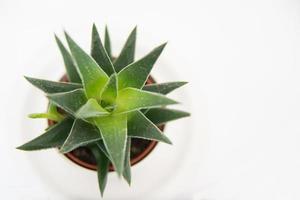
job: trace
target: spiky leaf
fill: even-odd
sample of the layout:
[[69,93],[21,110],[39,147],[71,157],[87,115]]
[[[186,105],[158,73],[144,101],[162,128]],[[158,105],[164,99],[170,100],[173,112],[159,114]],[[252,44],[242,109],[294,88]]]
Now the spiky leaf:
[[126,148],[125,155],[124,167],[123,176],[125,180],[126,180],[129,185],[131,184],[131,171],[130,154],[131,142],[131,138],[127,138]]
[[49,128],[45,133],[36,138],[21,146],[17,147],[17,149],[28,151],[39,150],[43,149],[59,147],[63,144],[71,130],[72,126],[74,120],[69,117],[65,118],[65,119]]
[[90,148],[95,158],[97,163],[97,167],[98,181],[99,187],[101,194],[102,197],[104,193],[104,192],[107,182],[107,177],[109,169],[109,160],[103,153],[96,144],[90,147]]
[[46,80],[34,78],[28,77],[25,76],[26,80],[28,80],[31,84],[40,89],[46,93],[50,94],[53,93],[66,92],[81,88],[82,88],[82,86],[81,84],[73,83],[57,82]]
[[125,67],[134,61],[135,50],[136,38],[136,32],[137,28],[135,27],[129,36],[120,54],[117,58],[114,63],[114,65],[116,72],[118,72],[122,70]]
[[87,97],[92,98],[99,98],[99,96],[108,79],[108,78],[107,74],[103,71],[92,57],[91,57],[80,48],[67,33],[65,33],[68,44],[71,51],[72,55],[76,62],[77,70],[79,74],[83,84]]
[[76,117],[79,118],[85,119],[88,118],[102,116],[109,114],[106,110],[101,107],[95,99],[91,98],[76,112]]
[[141,90],[133,88],[127,88],[120,91],[119,92],[118,97],[116,102],[117,106],[116,113],[127,112],[144,108],[150,108],[160,106],[168,105],[172,104],[176,104],[177,102],[164,96],[159,94]]
[[155,125],[148,119],[139,111],[135,111],[131,113],[130,113],[128,117],[128,136],[130,137],[141,138],[149,140],[153,140],[171,144],[171,141],[158,129],[156,125]]
[[99,34],[95,25],[94,23],[92,30],[92,41],[91,54],[92,56],[98,64],[105,72],[109,76],[114,73],[114,68],[108,54],[107,53],[101,41]]
[[146,85],[143,87],[143,91],[144,90],[157,93],[163,94],[167,94],[180,87],[186,84],[188,82],[166,82],[168,83],[152,84]]
[[101,136],[98,129],[94,126],[90,124],[79,119],[76,119],[73,125],[69,135],[60,150],[60,152],[65,153],[67,153],[79,147],[87,145],[97,141],[101,139]]
[[76,90],[69,92],[58,93],[52,94],[48,94],[47,96],[53,103],[67,112],[75,116],[76,112],[87,102],[87,99],[83,90],[84,89],[76,89]]
[[138,88],[142,88],[146,81],[152,68],[159,56],[163,50],[166,44],[164,44],[159,46],[153,50],[147,55],[139,60],[129,65],[121,70],[118,74],[119,86],[119,90],[125,88],[129,87]]
[[121,115],[112,115],[104,117],[99,117],[95,119],[96,126],[99,128],[100,132],[106,148],[117,173],[120,175],[122,174],[124,166],[125,153],[125,149],[127,136],[127,117],[124,113],[123,115],[119,114]]
[[76,69],[75,65],[69,52],[68,51],[57,36],[55,34],[55,38],[58,46],[62,55],[64,61],[65,67],[67,74],[68,80],[71,82],[77,83],[81,83],[81,80],[79,75]]
[[[130,156],[131,142],[131,138],[127,138],[126,148],[125,152],[125,156],[124,167],[123,174],[122,174],[125,179],[130,186],[131,182],[131,169]],[[103,140],[99,140],[101,141],[96,142],[97,145],[106,156],[107,158],[111,160],[111,159],[108,153],[104,144]]]
[[190,116],[190,113],[173,109],[161,108],[152,108],[147,111],[145,115],[147,118],[155,124],[158,125],[163,124],[167,122],[186,117]]
[[118,87],[117,89],[118,84],[117,79],[117,75],[115,74],[113,74],[110,78],[108,82],[103,91],[101,98],[102,102],[107,105],[112,105],[114,104],[117,97]]
[[111,43],[109,33],[107,25],[105,28],[104,46],[106,51],[108,56],[109,56],[112,61],[112,56]]

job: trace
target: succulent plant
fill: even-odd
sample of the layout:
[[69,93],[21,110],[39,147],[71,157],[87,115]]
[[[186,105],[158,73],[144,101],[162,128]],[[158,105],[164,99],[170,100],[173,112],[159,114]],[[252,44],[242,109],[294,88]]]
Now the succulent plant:
[[28,116],[32,118],[46,118],[55,122],[52,126],[48,127],[42,135],[17,148],[21,150],[29,151],[53,148],[59,148],[60,152],[65,154],[79,147],[88,147],[96,158],[99,186],[102,196],[106,185],[110,162],[118,175],[123,177],[130,185],[131,179],[130,158],[131,138],[138,138],[172,144],[167,136],[163,134],[157,126],[166,122],[188,116],[188,112],[165,108],[167,106],[178,102],[164,96],[187,82],[171,82],[145,85],[153,66],[163,50],[166,44],[158,46],[145,56],[134,62],[136,35],[136,28],[132,31],[118,57],[112,57],[109,34],[106,27],[105,32],[105,40],[103,45],[95,25],[93,24],[91,50],[90,55],[80,48],[69,35],[65,33],[69,51],[56,35],[55,38],[64,60],[68,82],[58,82],[40,79],[25,77],[29,82],[44,92],[49,100],[48,112],[44,113],[36,113]]

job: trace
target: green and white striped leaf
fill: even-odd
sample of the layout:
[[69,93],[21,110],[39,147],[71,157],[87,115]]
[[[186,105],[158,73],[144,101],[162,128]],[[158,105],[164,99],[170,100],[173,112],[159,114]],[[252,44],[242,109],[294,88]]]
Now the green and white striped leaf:
[[156,125],[155,125],[148,119],[139,111],[135,111],[131,113],[130,113],[128,117],[128,135],[129,137],[140,138],[148,140],[153,140],[163,142],[168,144],[172,144],[170,140],[158,129]]
[[77,89],[70,92],[57,93],[53,94],[48,94],[47,96],[49,100],[57,106],[61,108],[67,112],[75,116],[77,111],[87,102],[87,98],[86,97],[83,89]]
[[79,147],[88,145],[95,142],[99,140],[101,140],[101,136],[99,130],[94,126],[86,122],[79,119],[76,119],[73,125],[70,133],[60,150],[61,153],[67,153]]
[[[123,174],[122,174],[124,178],[130,186],[131,182],[131,167],[130,156],[131,142],[131,138],[127,138],[126,148],[125,153],[124,167]],[[111,160],[111,159],[108,153],[104,144],[103,140],[99,140],[101,141],[96,142],[97,145],[109,160]]]
[[99,105],[96,99],[91,98],[77,111],[75,115],[76,115],[77,118],[86,119],[86,118],[97,117],[102,116],[110,114],[109,113]]
[[92,56],[98,64],[103,70],[109,76],[115,72],[115,71],[109,56],[106,51],[101,41],[99,34],[95,25],[94,23],[92,30],[92,35],[91,54]]
[[64,142],[68,136],[72,127],[74,119],[68,117],[49,128],[45,133],[34,139],[16,148],[18,149],[27,151],[40,150],[44,149],[61,147],[61,146]]
[[143,87],[143,91],[144,90],[157,93],[163,94],[167,94],[180,87],[188,83],[186,82],[166,82],[168,83],[152,84],[146,85]]
[[121,115],[112,115],[103,117],[99,117],[94,120],[96,125],[99,129],[104,143],[107,151],[117,173],[120,175],[123,173],[124,166],[125,152],[126,143],[127,135],[127,117],[124,113],[123,115],[119,114]]
[[104,46],[106,51],[108,56],[109,56],[112,61],[112,57],[111,42],[110,37],[107,25],[105,28]]
[[77,70],[79,74],[83,84],[85,91],[86,94],[88,98],[99,98],[102,91],[108,79],[108,77],[106,73],[102,70],[95,60],[82,50],[73,40],[67,33],[65,33],[67,41],[73,57],[75,59],[76,63]]
[[119,86],[119,90],[125,88],[130,87],[137,88],[139,89],[143,87],[148,77],[153,66],[166,45],[166,43],[164,44],[159,46],[153,50],[147,55],[139,60],[127,66],[121,70],[118,74]]
[[96,160],[97,164],[97,171],[99,188],[101,193],[102,198],[104,193],[104,192],[107,182],[107,177],[109,170],[109,160],[103,153],[96,144],[90,147],[90,148]]
[[190,113],[173,109],[161,108],[151,108],[153,109],[149,109],[146,113],[145,116],[156,125],[160,125],[170,121],[176,120],[181,118],[190,116]]
[[131,183],[131,167],[130,156],[131,142],[131,138],[127,138],[127,140],[125,154],[124,168],[123,175],[124,178],[130,186]]
[[70,82],[77,83],[81,83],[81,80],[79,75],[76,69],[76,67],[70,54],[58,37],[55,34],[55,38],[58,46],[62,55],[64,62],[65,67],[67,74],[68,79]]
[[31,84],[40,89],[44,92],[48,94],[64,92],[66,92],[81,88],[82,88],[82,85],[80,84],[75,83],[57,82],[41,79],[34,78],[28,77],[25,76],[25,79],[31,83]]
[[136,31],[137,29],[136,26],[130,34],[120,54],[114,62],[114,66],[117,73],[118,72],[122,70],[122,69],[134,61],[135,50],[136,40]]
[[172,104],[176,104],[177,102],[162,95],[155,93],[145,91],[133,88],[127,88],[120,91],[119,91],[116,103],[117,107],[115,111],[117,113],[128,112],[144,108],[151,108],[155,107],[168,105]]

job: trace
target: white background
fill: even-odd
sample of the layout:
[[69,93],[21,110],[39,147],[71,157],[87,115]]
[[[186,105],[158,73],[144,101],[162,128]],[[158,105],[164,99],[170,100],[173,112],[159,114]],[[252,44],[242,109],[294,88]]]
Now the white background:
[[[187,142],[185,156],[177,160],[180,164],[179,168],[175,166],[169,182],[164,185],[155,185],[160,189],[155,192],[147,191],[136,199],[168,199],[207,200],[267,200],[289,200],[300,199],[300,125],[300,70],[299,66],[300,40],[300,2],[288,0],[219,1],[189,0],[181,1],[169,0],[133,1],[129,0],[117,1],[63,1],[59,0],[43,1],[16,1],[0,0],[0,61],[1,69],[0,160],[0,191],[2,199],[45,199],[49,200],[74,199],[65,195],[63,191],[57,191],[38,173],[34,162],[24,153],[18,151],[13,148],[24,141],[24,126],[32,126],[36,132],[31,134],[37,135],[43,126],[38,126],[39,122],[25,119],[27,111],[40,112],[46,102],[39,92],[32,90],[21,76],[26,75],[50,79],[57,78],[62,72],[62,65],[53,37],[54,32],[61,36],[64,28],[83,46],[88,50],[91,24],[95,22],[101,29],[107,23],[110,29],[114,51],[118,52],[128,33],[134,26],[138,24],[138,57],[166,39],[169,43],[159,63],[160,67],[169,66],[153,72],[162,80],[189,80],[189,85],[176,93],[180,101],[184,102],[182,107],[192,112],[192,117],[170,125],[170,130],[180,127],[186,127],[186,131],[171,134],[184,134]],[[32,102],[27,103],[29,95],[34,103],[36,98],[44,100],[35,107]],[[144,172],[160,176],[159,168]],[[49,67],[53,60],[59,60],[60,66]],[[114,184],[110,184],[111,192],[113,192]],[[115,199],[126,199],[125,195]]]

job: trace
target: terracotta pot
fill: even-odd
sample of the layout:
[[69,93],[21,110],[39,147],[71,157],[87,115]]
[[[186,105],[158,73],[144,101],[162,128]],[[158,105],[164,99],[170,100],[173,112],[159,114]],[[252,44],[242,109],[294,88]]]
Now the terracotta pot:
[[[145,140],[137,138],[132,138],[131,141],[131,166],[132,166],[138,163],[148,156],[153,150],[156,146],[158,142],[157,141],[153,141]],[[96,171],[97,169],[95,158],[88,148],[84,147],[80,147],[64,155],[73,162],[78,165],[87,169],[94,170]],[[155,83],[155,81],[150,75],[146,83],[146,84],[150,84]],[[65,74],[60,80],[62,82],[68,82],[68,78]],[[48,121],[48,125],[50,126],[54,124],[56,122],[49,120]],[[158,127],[161,131],[164,131],[165,126],[163,125],[162,125]],[[112,164],[110,164],[109,170],[114,171]]]

